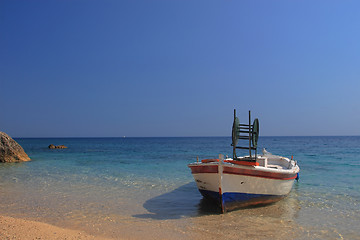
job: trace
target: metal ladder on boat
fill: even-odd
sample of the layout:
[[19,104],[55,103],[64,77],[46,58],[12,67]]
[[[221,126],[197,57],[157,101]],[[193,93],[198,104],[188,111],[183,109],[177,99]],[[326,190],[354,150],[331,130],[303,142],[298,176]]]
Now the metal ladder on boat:
[[[232,130],[232,142],[231,146],[233,146],[233,158],[234,160],[238,160],[236,153],[236,149],[242,149],[249,150],[249,156],[250,157],[246,158],[240,160],[255,162],[257,158],[257,144],[259,133],[259,122],[257,118],[254,121],[252,125],[251,122],[251,111],[249,111],[249,123],[247,124],[240,124],[239,119],[236,115],[236,109],[234,109],[234,120]],[[238,140],[247,140],[249,145],[245,146],[237,146],[238,142]],[[252,151],[255,151],[255,155],[253,158]]]

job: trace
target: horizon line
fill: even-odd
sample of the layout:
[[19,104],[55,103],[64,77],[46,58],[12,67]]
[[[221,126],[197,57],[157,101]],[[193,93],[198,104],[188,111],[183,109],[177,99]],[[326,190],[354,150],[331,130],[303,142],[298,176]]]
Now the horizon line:
[[[60,137],[54,136],[56,137],[14,137],[12,138],[17,138],[26,139],[26,138],[30,139],[35,138],[39,139],[43,138],[45,139],[50,138],[75,138],[73,139],[80,138],[207,138],[226,137],[231,138],[231,136],[128,136],[104,136],[94,137],[96,136],[88,137],[81,136],[77,137]],[[258,136],[261,137],[359,137],[360,135],[267,135],[265,136]]]

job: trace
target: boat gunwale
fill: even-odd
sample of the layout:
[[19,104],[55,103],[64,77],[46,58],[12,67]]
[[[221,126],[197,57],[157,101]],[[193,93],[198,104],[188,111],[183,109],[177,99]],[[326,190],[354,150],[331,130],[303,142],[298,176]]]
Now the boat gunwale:
[[[260,172],[278,173],[285,174],[295,174],[299,172],[300,170],[299,166],[297,165],[296,165],[289,169],[278,169],[261,166],[256,166],[240,165],[228,162],[222,162],[223,166],[226,167],[230,167],[234,168],[245,169],[254,170]],[[199,166],[218,166],[219,163],[217,162],[211,162],[205,163],[199,162],[189,163],[188,166],[189,168]]]

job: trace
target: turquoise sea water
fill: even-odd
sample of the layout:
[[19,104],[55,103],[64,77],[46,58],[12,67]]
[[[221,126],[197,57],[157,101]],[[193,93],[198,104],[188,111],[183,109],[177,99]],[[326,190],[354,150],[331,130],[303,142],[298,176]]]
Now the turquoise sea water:
[[[299,233],[291,236],[300,239],[314,238],[329,239],[360,239],[360,231],[358,227],[360,223],[360,137],[259,137],[259,153],[264,146],[271,153],[288,157],[294,156],[301,169],[299,182],[295,182],[293,189],[287,198],[269,206],[240,210],[221,216],[215,207],[203,200],[197,189],[187,164],[196,160],[196,155],[200,158],[217,158],[219,153],[232,156],[231,137],[192,137],[190,138],[66,138],[16,139],[23,147],[33,161],[29,162],[12,164],[0,164],[0,214],[42,221],[61,226],[83,229],[93,233],[117,238],[116,229],[129,223],[133,227],[138,223],[147,225],[152,228],[154,224],[174,224],[176,233],[181,235],[191,231],[190,237],[212,229],[220,219],[225,227],[242,219],[261,225],[265,221],[273,226],[281,226],[284,236],[295,230]],[[50,144],[64,144],[69,148],[51,150],[46,147]],[[236,239],[237,233],[232,227],[233,233],[224,237]],[[221,230],[217,230],[211,234],[223,235]]]

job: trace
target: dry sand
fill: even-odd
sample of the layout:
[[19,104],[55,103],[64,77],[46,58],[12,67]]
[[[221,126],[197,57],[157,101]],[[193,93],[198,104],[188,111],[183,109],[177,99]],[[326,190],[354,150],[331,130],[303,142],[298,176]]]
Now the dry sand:
[[103,240],[108,239],[97,236],[93,236],[81,231],[60,228],[49,224],[38,222],[20,219],[9,217],[4,216],[0,216],[0,240],[33,240],[44,239],[79,240],[92,240],[96,239]]

